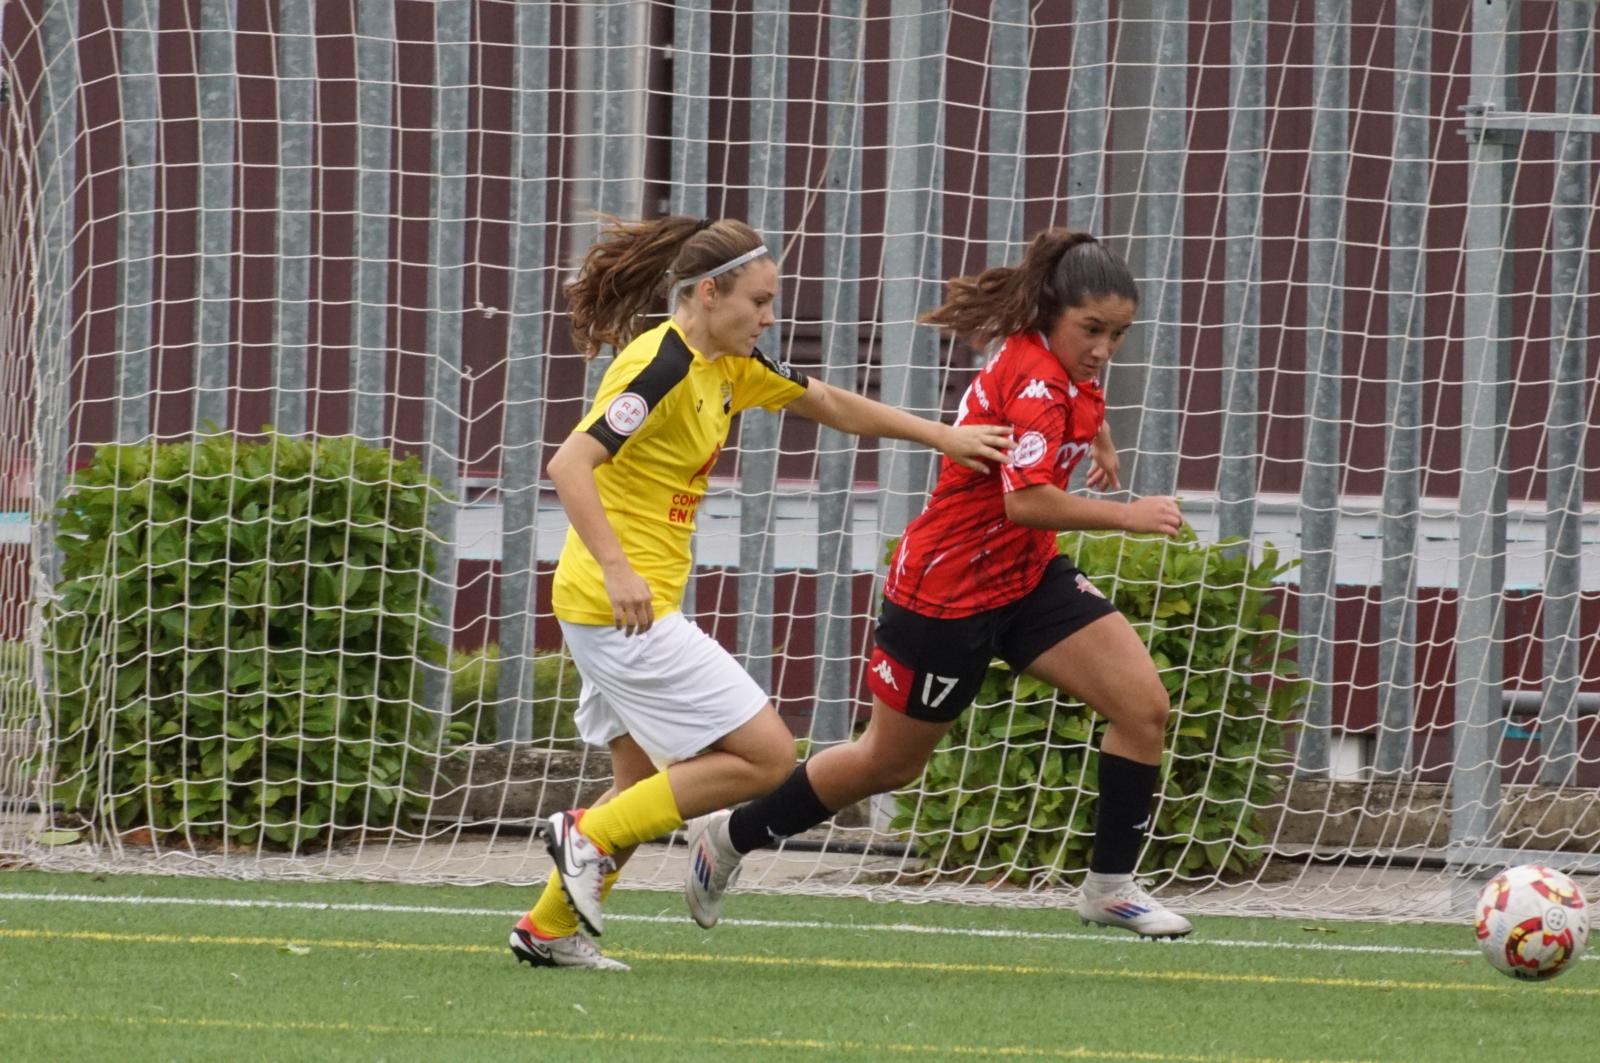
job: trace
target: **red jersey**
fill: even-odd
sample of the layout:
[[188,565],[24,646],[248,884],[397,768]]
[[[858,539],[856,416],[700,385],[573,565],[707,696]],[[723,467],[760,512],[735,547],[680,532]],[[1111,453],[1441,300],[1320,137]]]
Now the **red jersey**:
[[1077,386],[1037,332],[1011,336],[975,379],[962,398],[956,423],[1009,425],[1014,431],[1014,447],[1009,464],[984,474],[964,468],[946,457],[928,507],[908,525],[889,567],[884,595],[897,605],[931,618],[960,618],[993,609],[1023,597],[1039,583],[1050,560],[1058,554],[1056,531],[1019,526],[1006,518],[1005,493],[1044,483],[1066,490],[1071,473],[1103,426],[1105,405],[1098,381]]

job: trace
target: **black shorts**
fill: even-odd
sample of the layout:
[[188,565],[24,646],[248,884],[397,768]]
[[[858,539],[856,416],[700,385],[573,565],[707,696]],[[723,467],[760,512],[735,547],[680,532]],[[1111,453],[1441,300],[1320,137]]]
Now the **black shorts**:
[[954,721],[975,697],[992,659],[998,656],[1020,674],[1043,652],[1094,621],[1117,610],[1066,557],[1053,558],[1039,584],[1024,597],[1001,607],[965,617],[946,619],[928,617],[886,601],[875,626],[876,647],[868,666],[868,685],[882,702],[914,719],[933,722]]

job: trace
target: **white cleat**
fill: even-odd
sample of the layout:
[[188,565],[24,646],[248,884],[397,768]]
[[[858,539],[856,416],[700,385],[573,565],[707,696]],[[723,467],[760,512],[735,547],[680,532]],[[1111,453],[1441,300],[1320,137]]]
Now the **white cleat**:
[[576,816],[570,812],[559,812],[536,824],[535,832],[544,842],[557,870],[563,890],[584,926],[598,937],[603,931],[601,896],[604,879],[615,867],[615,862],[578,829]]
[[1086,882],[1077,910],[1083,922],[1128,930],[1144,938],[1180,938],[1192,932],[1192,924],[1185,918],[1171,911],[1148,893],[1131,877],[1107,883]]
[[727,838],[727,822],[732,812],[724,810],[698,817],[690,822],[688,833],[688,864],[686,869],[684,895],[692,917],[699,926],[709,929],[718,922],[725,893],[737,881],[742,856],[733,849]]
[[630,966],[603,955],[593,940],[581,932],[551,939],[543,939],[529,932],[519,925],[510,934],[509,945],[519,963],[524,961],[535,967],[555,967],[578,968],[611,971],[630,971]]

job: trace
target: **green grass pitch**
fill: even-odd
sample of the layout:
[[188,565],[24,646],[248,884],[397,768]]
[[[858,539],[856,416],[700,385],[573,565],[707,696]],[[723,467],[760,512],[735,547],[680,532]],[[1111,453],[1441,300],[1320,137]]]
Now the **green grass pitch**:
[[1476,954],[1469,927],[1201,917],[1189,942],[1152,942],[1081,927],[1071,913],[734,894],[723,925],[708,933],[690,923],[676,894],[621,889],[613,895],[603,947],[633,966],[631,973],[533,969],[516,964],[504,944],[510,925],[534,895],[529,888],[233,881],[0,872],[0,1057],[10,1061],[217,1059],[318,1060],[888,1060],[1333,1061],[1593,1060],[1600,1057],[1600,964],[1585,962],[1556,982],[1529,986],[1499,976]]

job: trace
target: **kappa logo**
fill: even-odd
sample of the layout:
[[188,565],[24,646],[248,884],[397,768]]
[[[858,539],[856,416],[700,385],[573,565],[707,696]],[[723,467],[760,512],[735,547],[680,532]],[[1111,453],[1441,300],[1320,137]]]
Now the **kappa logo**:
[[887,660],[880,660],[873,670],[878,677],[888,686],[892,689],[898,691],[899,689],[892,670]]
[[649,413],[649,407],[643,397],[635,393],[626,392],[613,399],[606,409],[605,418],[609,427],[622,436],[629,436],[639,428]]
[[1038,379],[1030,379],[1017,397],[1024,399],[1032,398],[1050,401],[1054,397],[1047,383]]

